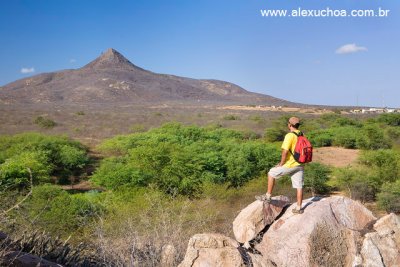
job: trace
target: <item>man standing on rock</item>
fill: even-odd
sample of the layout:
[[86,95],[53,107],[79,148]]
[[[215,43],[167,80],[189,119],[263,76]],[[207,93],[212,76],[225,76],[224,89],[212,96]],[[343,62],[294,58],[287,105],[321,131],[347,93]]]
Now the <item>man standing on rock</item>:
[[281,159],[280,163],[276,166],[270,169],[268,173],[268,189],[266,194],[258,196],[256,196],[256,199],[269,203],[271,202],[271,196],[274,185],[275,179],[279,179],[281,177],[290,174],[293,188],[297,189],[297,206],[291,211],[295,214],[302,214],[303,210],[301,209],[303,196],[303,185],[304,165],[296,161],[293,154],[294,154],[295,149],[298,138],[302,134],[299,129],[300,123],[299,118],[295,117],[291,117],[288,122],[288,127],[290,131],[285,137],[281,147],[282,149]]

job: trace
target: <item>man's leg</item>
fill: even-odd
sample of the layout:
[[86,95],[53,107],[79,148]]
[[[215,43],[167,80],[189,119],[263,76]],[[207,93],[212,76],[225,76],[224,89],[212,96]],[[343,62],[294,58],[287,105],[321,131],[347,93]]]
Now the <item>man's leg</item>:
[[274,167],[273,169],[272,167],[268,173],[268,178],[267,193],[263,195],[257,196],[256,197],[257,200],[266,201],[269,203],[271,201],[271,197],[274,186],[275,180],[282,176],[284,173],[285,168],[283,167]]
[[267,196],[269,193],[269,196],[271,196],[274,186],[275,178],[273,177],[269,174],[268,175],[268,183]]
[[301,167],[295,168],[298,169],[292,176],[291,178],[293,187],[294,188],[297,190],[297,199],[296,208],[292,210],[294,214],[299,214],[303,213],[302,207],[303,193],[303,181],[304,169]]
[[297,188],[297,209],[301,209],[302,205],[303,195],[303,189],[301,188]]

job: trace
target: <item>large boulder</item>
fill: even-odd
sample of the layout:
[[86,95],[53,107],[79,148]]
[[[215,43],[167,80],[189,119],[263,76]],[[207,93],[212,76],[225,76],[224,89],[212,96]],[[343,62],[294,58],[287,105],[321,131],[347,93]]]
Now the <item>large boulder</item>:
[[381,218],[374,224],[374,228],[375,232],[371,232],[366,234],[363,243],[361,252],[363,259],[363,263],[365,267],[373,267],[396,266],[400,266],[400,221],[399,217],[394,214],[390,214]]
[[254,239],[266,226],[271,224],[281,213],[284,208],[289,205],[290,201],[288,197],[284,196],[273,197],[270,204],[268,204],[258,200],[252,203],[242,210],[238,215],[233,222],[233,232],[236,240],[241,243],[246,243]]
[[197,234],[190,239],[185,257],[183,261],[178,267],[204,267],[208,266],[223,267],[236,267],[243,266],[243,261],[238,249],[239,245],[235,240],[220,234]]
[[[399,266],[399,221],[394,215],[376,223],[373,230],[372,226],[377,221],[372,213],[358,202],[344,197],[329,197],[320,199],[316,198],[309,199],[304,201],[304,213],[300,215],[293,214],[292,209],[296,204],[290,207],[268,227],[261,241],[248,250],[239,247],[239,243],[234,240],[219,234],[211,234],[195,235],[190,239],[185,258],[179,267],[200,266],[241,266],[246,265],[255,267],[290,266],[300,267],[305,266]],[[235,236],[238,236],[238,241],[242,243],[252,237],[258,231],[253,229],[258,229],[262,226],[257,226],[262,220],[262,202],[249,204],[248,211],[240,213],[242,223],[246,226],[241,227],[238,218],[235,219],[235,225],[243,234],[238,235],[236,230]],[[361,251],[365,233],[372,238],[382,238],[389,235],[390,238],[371,249],[371,243],[375,244],[373,240],[365,246],[370,245]],[[370,264],[365,254],[376,252],[383,254],[383,265]],[[377,236],[370,234],[375,229]],[[248,222],[243,214],[248,214]],[[258,242],[260,240],[254,240],[250,243]],[[388,253],[381,253],[384,249]]]
[[330,197],[315,201],[319,199],[309,199],[304,202],[305,206],[303,215],[294,215],[291,211],[295,206],[289,208],[283,216],[273,223],[264,235],[262,241],[254,247],[262,254],[264,259],[270,261],[277,266],[295,266],[299,267],[304,266],[353,266],[360,262],[360,257],[357,246],[362,240],[362,231],[365,231],[376,219],[371,212],[358,202],[352,200],[344,197]]

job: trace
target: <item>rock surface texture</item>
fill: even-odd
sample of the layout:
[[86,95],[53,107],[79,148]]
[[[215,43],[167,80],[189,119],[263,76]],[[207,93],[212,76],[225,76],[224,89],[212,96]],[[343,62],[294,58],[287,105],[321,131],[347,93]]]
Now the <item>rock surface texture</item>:
[[[233,223],[233,229],[236,240],[217,234],[203,234],[193,236],[190,240],[185,259],[179,267],[196,266],[252,266],[256,267],[287,266],[355,266],[359,267],[392,266],[400,266],[400,220],[398,216],[391,214],[377,220],[370,211],[358,202],[345,197],[330,197],[326,198],[314,198],[303,201],[304,214],[295,215],[291,212],[295,204],[287,208],[279,202],[264,204],[260,201],[254,202],[241,211]],[[253,245],[250,249],[246,249],[239,244],[249,242]],[[286,199],[279,197],[279,201],[286,201]]]
[[228,237],[218,234],[197,234],[190,239],[186,254],[183,262],[178,266],[181,267],[191,266],[200,267],[212,266],[219,267],[230,267],[243,266],[242,262],[242,258],[240,254],[238,249],[239,245],[236,241]]
[[290,201],[288,197],[284,196],[278,196],[272,198],[271,204],[267,204],[260,201],[256,201],[249,205],[240,212],[233,222],[233,232],[235,237],[237,241],[241,243],[245,243],[250,241],[256,237],[266,226],[271,224],[282,211],[285,207],[289,205]]
[[364,266],[368,267],[389,266],[400,266],[400,221],[399,217],[394,214],[390,214],[382,218],[375,223],[373,229],[374,227],[375,232],[367,233],[363,242],[361,253],[364,260]]
[[309,200],[305,202],[306,207],[302,215],[293,215],[291,211],[295,204],[289,208],[287,212],[275,222],[271,226],[265,234],[261,242],[254,247],[266,258],[270,260],[277,266],[352,266],[357,259],[358,254],[357,249],[357,243],[360,242],[361,232],[366,230],[371,223],[375,222],[376,219],[369,210],[359,203],[347,198],[341,197],[331,197],[315,201]]

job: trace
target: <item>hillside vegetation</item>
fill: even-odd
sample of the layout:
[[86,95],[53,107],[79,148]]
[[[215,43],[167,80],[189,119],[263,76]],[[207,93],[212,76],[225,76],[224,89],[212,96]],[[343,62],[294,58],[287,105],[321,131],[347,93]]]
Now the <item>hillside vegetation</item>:
[[[280,144],[287,130],[286,123],[289,115],[276,120],[271,127],[266,129],[264,136],[215,126],[203,127],[169,123],[149,131],[119,136],[105,140],[96,148],[102,155],[101,161],[95,164],[84,145],[65,137],[28,133],[0,137],[0,201],[6,204],[1,207],[0,230],[17,233],[39,229],[64,238],[71,236],[71,243],[84,241],[105,260],[124,264],[130,261],[132,256],[138,262],[154,265],[159,261],[162,247],[167,244],[173,244],[179,252],[176,257],[176,262],[182,259],[188,237],[197,232],[206,231],[216,231],[231,235],[230,223],[238,211],[266,189],[266,172],[280,160]],[[327,114],[313,119],[305,119],[301,128],[315,147],[336,146],[361,150],[357,164],[342,168],[335,168],[316,163],[307,164],[305,174],[305,187],[308,194],[326,194],[338,190],[352,198],[367,202],[377,202],[380,209],[389,212],[400,212],[400,153],[398,149],[400,137],[400,114],[385,114],[365,120],[358,120],[335,114]],[[64,191],[59,185],[87,179],[104,189],[85,192]],[[285,194],[294,197],[289,178],[278,181],[275,194]],[[97,166],[93,173],[87,173],[88,166]]]

